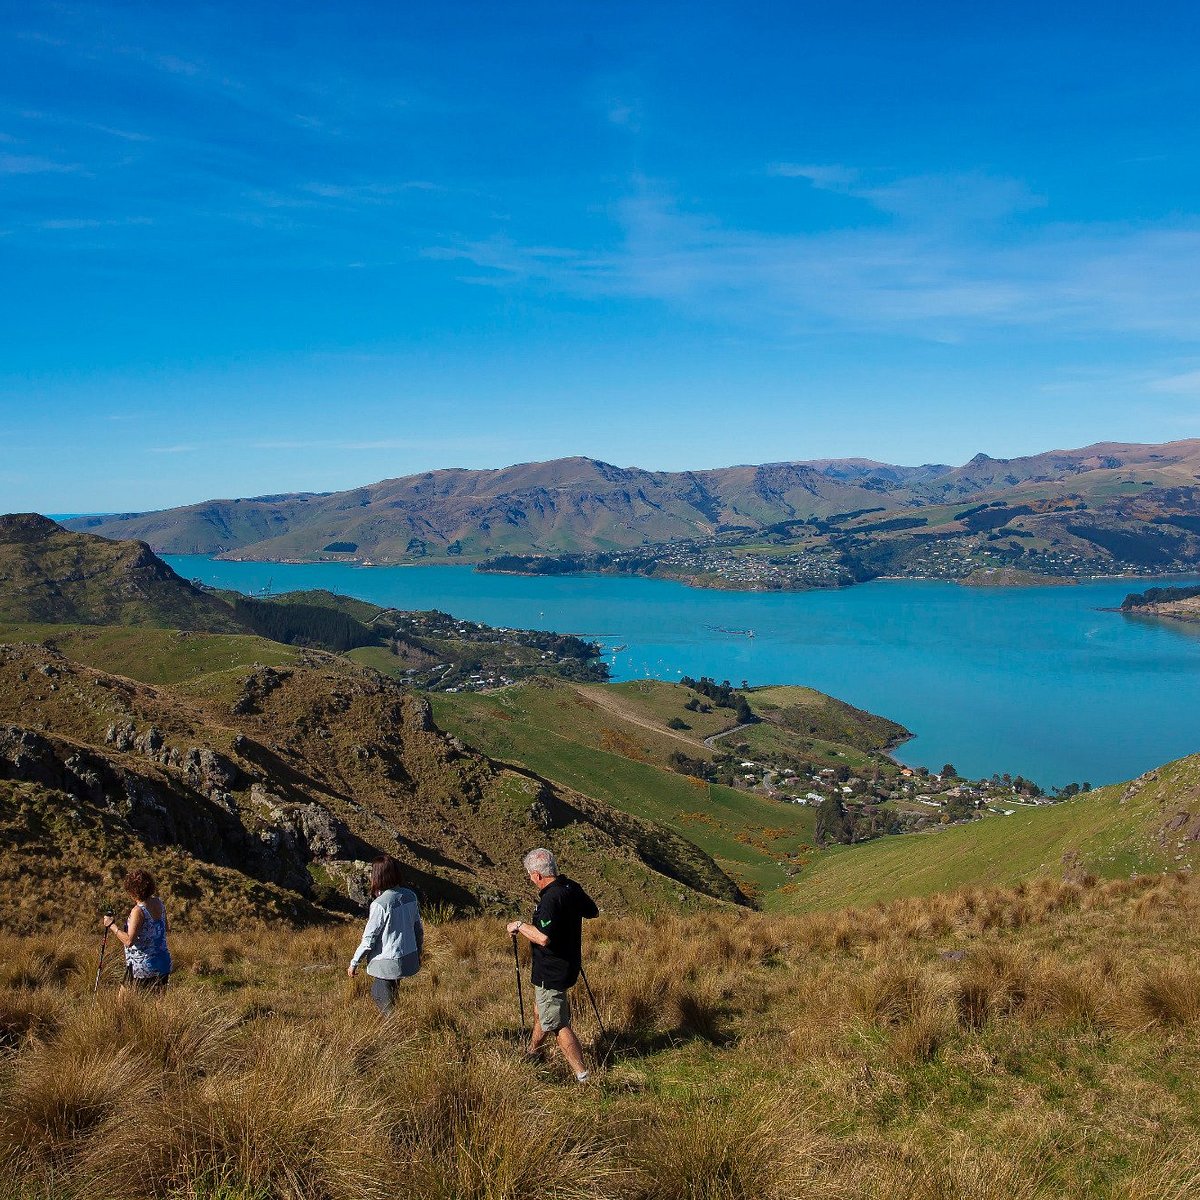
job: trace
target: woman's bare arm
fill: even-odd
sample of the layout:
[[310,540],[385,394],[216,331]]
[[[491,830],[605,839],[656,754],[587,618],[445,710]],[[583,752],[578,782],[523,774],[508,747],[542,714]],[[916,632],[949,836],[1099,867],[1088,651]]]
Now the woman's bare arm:
[[128,947],[132,944],[136,937],[143,919],[140,906],[136,905],[132,909],[124,931],[109,917],[105,917],[105,925],[124,947]]

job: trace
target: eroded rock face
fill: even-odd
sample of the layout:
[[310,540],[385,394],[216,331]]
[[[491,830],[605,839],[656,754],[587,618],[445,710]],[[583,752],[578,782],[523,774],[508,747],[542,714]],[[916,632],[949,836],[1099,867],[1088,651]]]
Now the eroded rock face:
[[402,707],[403,727],[414,732],[432,732],[435,727],[430,705],[424,698],[413,695],[408,695],[403,698]]
[[298,850],[308,860],[321,860],[339,858],[344,852],[347,830],[323,805],[312,802],[298,803],[292,802],[256,783],[251,788],[251,803],[257,815],[268,829],[276,831],[279,837]]
[[184,769],[190,781],[194,781],[197,786],[210,791],[214,790],[227,791],[240,789],[244,784],[244,776],[240,768],[228,758],[212,750],[204,748],[191,748],[184,757]]
[[111,771],[102,758],[81,750],[66,756],[52,740],[37,732],[13,725],[0,727],[0,778],[38,784],[75,795],[95,803],[103,803],[107,794],[119,791]]
[[292,672],[288,670],[278,670],[271,667],[261,666],[252,671],[244,683],[242,693],[232,706],[233,715],[242,715],[259,712],[263,701],[292,676]]
[[1200,840],[1200,805],[1178,810],[1167,818],[1160,828],[1159,841],[1165,846],[1168,840],[1178,848]]
[[360,860],[329,860],[321,865],[338,888],[346,894],[351,901],[363,907],[369,905],[371,899],[370,888],[370,869],[368,864]]

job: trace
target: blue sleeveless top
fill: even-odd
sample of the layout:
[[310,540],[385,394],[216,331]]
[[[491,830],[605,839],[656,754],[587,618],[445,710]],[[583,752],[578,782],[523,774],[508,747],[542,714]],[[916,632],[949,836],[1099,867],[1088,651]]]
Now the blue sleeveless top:
[[171,974],[172,962],[166,939],[166,918],[164,905],[162,918],[154,919],[145,903],[139,903],[143,918],[136,937],[132,944],[125,949],[126,965],[131,968],[134,978],[145,978],[151,976],[165,976]]

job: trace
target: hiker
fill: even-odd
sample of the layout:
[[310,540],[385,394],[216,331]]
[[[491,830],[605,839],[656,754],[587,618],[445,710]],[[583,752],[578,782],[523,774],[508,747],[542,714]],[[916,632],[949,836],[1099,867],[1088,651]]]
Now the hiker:
[[161,991],[166,988],[172,968],[172,961],[167,942],[168,925],[163,901],[158,897],[155,879],[144,869],[134,869],[127,874],[123,882],[125,890],[135,903],[123,927],[118,926],[110,913],[103,918],[103,928],[114,935],[124,948],[126,967],[119,994],[134,990]]
[[543,1041],[548,1034],[553,1034],[577,1081],[586,1082],[589,1076],[580,1044],[571,1026],[571,1014],[567,992],[578,980],[581,969],[582,920],[598,917],[598,907],[579,884],[559,873],[553,853],[545,848],[530,850],[523,860],[523,867],[540,894],[531,922],[519,921],[508,923],[509,936],[519,934],[532,944],[531,982],[534,988],[536,1014],[527,1056],[531,1060],[541,1059]]
[[367,974],[371,977],[371,995],[380,1012],[386,1015],[393,1009],[399,979],[414,976],[419,970],[424,941],[424,930],[415,893],[403,885],[402,865],[393,857],[382,854],[373,861],[371,871],[371,888],[372,900],[362,939],[347,969],[348,976],[353,977],[359,965],[365,961]]

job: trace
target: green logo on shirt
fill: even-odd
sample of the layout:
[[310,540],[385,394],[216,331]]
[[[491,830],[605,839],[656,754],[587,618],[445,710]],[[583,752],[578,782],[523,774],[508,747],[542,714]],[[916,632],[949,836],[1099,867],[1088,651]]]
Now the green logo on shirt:
[[552,919],[547,919],[543,920],[539,920],[538,925],[544,930],[549,927]]

